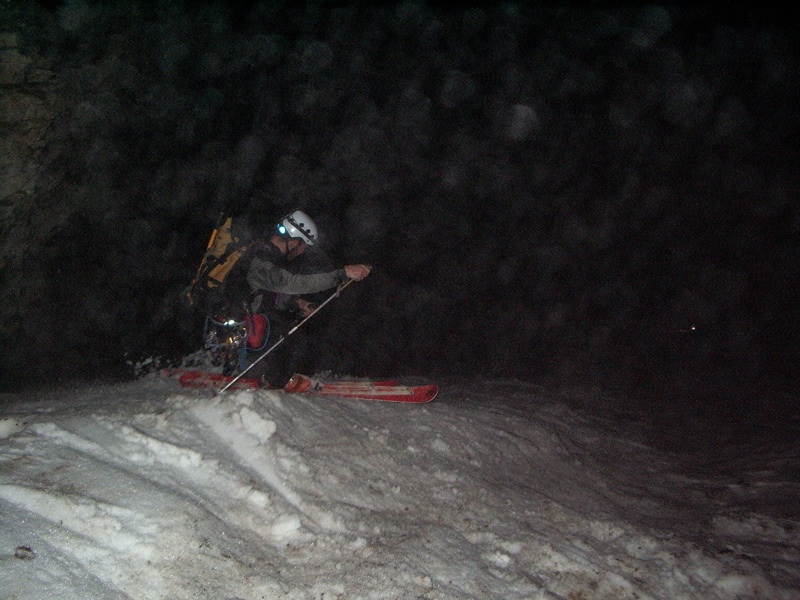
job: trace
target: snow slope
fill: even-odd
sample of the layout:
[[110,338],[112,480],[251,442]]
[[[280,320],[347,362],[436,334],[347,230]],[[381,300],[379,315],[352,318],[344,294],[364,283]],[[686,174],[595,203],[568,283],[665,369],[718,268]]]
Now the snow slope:
[[585,391],[569,396],[520,382],[480,382],[443,386],[437,401],[421,406],[295,396],[269,391],[233,392],[220,397],[179,389],[175,382],[151,377],[127,384],[93,386],[2,397],[0,420],[0,598],[273,599],[339,598],[666,599],[800,599],[800,520],[798,513],[800,440],[769,450],[751,441],[749,447],[723,448],[703,459],[648,446],[604,408],[608,402]]

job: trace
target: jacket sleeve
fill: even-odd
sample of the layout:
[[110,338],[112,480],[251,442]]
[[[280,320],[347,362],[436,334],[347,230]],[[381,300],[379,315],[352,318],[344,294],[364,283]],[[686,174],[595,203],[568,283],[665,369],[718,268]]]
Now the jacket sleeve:
[[323,273],[307,274],[296,274],[280,267],[269,261],[257,257],[253,259],[247,274],[247,281],[252,291],[265,290],[292,295],[314,293],[335,287],[346,279],[345,270],[341,269]]

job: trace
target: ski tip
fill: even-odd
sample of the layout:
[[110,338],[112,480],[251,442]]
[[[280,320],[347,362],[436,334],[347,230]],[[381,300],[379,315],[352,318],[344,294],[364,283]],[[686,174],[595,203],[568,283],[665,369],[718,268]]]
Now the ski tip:
[[430,402],[437,396],[439,390],[437,385],[429,385],[420,386],[420,395],[421,399],[420,402]]

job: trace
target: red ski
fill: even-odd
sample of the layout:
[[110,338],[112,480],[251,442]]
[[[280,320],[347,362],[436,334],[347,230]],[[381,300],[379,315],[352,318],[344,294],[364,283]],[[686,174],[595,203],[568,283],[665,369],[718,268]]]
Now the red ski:
[[[399,384],[393,380],[380,381],[323,381],[320,389],[312,390],[302,393],[308,395],[336,396],[356,399],[411,403],[426,403],[434,399],[438,392],[438,387],[434,385],[407,386]],[[161,374],[171,378],[176,376],[182,386],[194,388],[221,388],[232,381],[235,377],[198,370],[164,369]],[[239,390],[246,389],[259,389],[260,385],[257,379],[242,377],[229,389]]]

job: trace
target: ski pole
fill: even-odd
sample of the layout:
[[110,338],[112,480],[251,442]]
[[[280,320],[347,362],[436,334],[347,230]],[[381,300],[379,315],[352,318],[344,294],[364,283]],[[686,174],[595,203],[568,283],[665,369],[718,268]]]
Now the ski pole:
[[307,316],[297,324],[261,355],[240,373],[224,386],[217,394],[220,394],[230,388],[252,368],[279,346],[298,329],[310,319],[320,310],[331,301],[335,298],[347,287],[355,280],[349,279],[336,288],[338,289],[318,306]]

